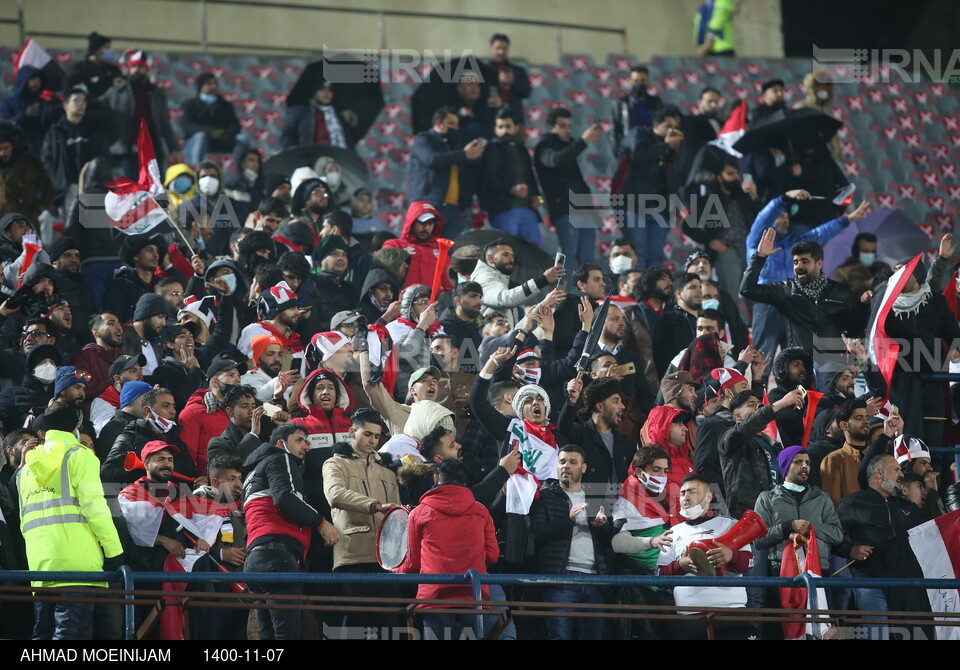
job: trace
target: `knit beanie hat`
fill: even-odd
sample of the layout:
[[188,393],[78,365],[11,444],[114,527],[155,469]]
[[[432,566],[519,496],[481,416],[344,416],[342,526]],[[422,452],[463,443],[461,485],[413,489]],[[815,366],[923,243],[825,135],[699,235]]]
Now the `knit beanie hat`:
[[312,339],[312,343],[316,346],[321,353],[321,363],[327,360],[342,347],[351,342],[351,338],[340,332],[336,331],[329,331],[316,334]]
[[284,280],[261,294],[261,298],[258,307],[258,313],[261,319],[273,319],[279,313],[291,308],[298,306],[297,297],[295,293]]
[[79,250],[79,245],[75,238],[69,236],[65,236],[57,239],[46,248],[51,262],[54,261],[67,251],[71,249],[75,249]]
[[790,446],[781,451],[777,457],[780,472],[782,477],[785,479],[790,466],[796,455],[801,453],[806,454],[808,453],[804,447],[800,446]]
[[77,376],[78,369],[74,366],[62,366],[57,369],[54,390],[54,397],[56,398],[62,392],[75,384],[80,383],[87,387],[88,380],[81,376]]
[[111,39],[94,31],[88,35],[88,43],[87,56],[91,55],[104,45],[111,43]]
[[275,336],[271,335],[260,335],[252,339],[251,343],[252,351],[252,360],[255,365],[259,365],[259,361],[267,347],[274,344],[279,345],[283,351],[283,342]]
[[121,387],[120,396],[120,408],[122,409],[131,405],[138,399],[147,393],[152,390],[152,386],[146,382],[140,381],[131,381],[126,383]]
[[528,384],[521,387],[516,393],[512,402],[512,407],[515,413],[518,417],[522,417],[522,409],[527,400],[529,400],[534,396],[538,396],[542,398],[545,406],[545,414],[549,416],[551,409],[551,404],[548,395],[540,386],[533,384]]
[[194,296],[187,296],[184,300],[184,304],[178,313],[178,320],[184,312],[193,314],[200,318],[209,329],[212,324],[216,323],[216,319],[214,310],[219,304],[214,296],[209,295],[201,298]]
[[152,316],[168,313],[169,307],[165,299],[160,295],[153,293],[146,293],[141,295],[136,304],[133,318],[133,322],[144,321]]

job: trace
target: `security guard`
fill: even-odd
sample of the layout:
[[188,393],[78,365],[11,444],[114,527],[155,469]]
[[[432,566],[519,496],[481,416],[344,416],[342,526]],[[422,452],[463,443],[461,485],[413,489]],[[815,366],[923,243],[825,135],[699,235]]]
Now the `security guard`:
[[[77,409],[55,402],[44,414],[45,442],[24,454],[24,464],[16,474],[21,513],[21,529],[26,547],[29,569],[33,571],[70,571],[99,572],[116,569],[123,563],[123,548],[104,496],[99,474],[99,461],[93,452],[82,445],[76,436],[83,416]],[[62,601],[35,603],[35,626],[33,640],[84,640],[90,637],[94,604]],[[45,580],[31,583],[36,587],[106,587],[107,583],[64,582]]]

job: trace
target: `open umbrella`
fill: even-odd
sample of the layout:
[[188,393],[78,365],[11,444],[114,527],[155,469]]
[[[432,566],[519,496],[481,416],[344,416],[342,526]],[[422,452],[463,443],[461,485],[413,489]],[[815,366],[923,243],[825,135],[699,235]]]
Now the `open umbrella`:
[[445,105],[450,105],[456,108],[463,106],[456,91],[460,79],[464,77],[475,76],[480,86],[479,104],[483,105],[489,96],[491,85],[496,87],[498,80],[496,71],[472,56],[466,56],[443,63],[432,69],[428,81],[419,85],[411,97],[411,109],[414,134],[432,128],[432,116],[437,109]]
[[337,52],[335,57],[308,64],[287,96],[287,106],[303,105],[309,102],[321,84],[328,81],[334,95],[333,105],[347,120],[355,115],[357,122],[353,132],[355,141],[361,140],[366,134],[385,105],[383,93],[379,80],[365,81],[364,72],[364,64],[359,55],[344,54]]
[[362,159],[353,151],[332,146],[315,144],[297,146],[286,150],[270,158],[263,166],[264,175],[281,174],[289,177],[297,168],[304,167],[314,168],[318,159],[323,156],[329,156],[339,163],[342,169],[342,178],[345,185],[346,192],[352,194],[356,189],[366,185],[369,177],[368,168]]
[[909,216],[899,209],[880,209],[872,212],[863,219],[848,226],[824,246],[824,275],[831,277],[835,269],[849,257],[853,241],[859,233],[867,232],[876,235],[878,239],[877,259],[892,266],[903,258],[912,257],[926,250],[930,245],[930,238]]
[[816,110],[807,108],[795,109],[784,108],[762,118],[750,125],[746,133],[732,147],[743,154],[774,146],[788,149],[792,155],[798,155],[809,149],[825,145],[844,124],[833,117]]
[[513,272],[510,276],[511,285],[519,285],[528,280],[541,274],[554,265],[554,258],[542,248],[523,238],[495,230],[473,230],[461,234],[450,251],[451,257],[455,256],[458,249],[467,245],[476,245],[482,250],[486,245],[495,240],[502,239],[513,248],[516,261]]

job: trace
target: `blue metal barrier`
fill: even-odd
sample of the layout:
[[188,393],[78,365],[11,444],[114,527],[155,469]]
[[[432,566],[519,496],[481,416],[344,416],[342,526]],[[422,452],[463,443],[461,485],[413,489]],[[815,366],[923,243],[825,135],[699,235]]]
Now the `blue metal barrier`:
[[[116,573],[13,571],[0,571],[0,582],[56,581],[61,582],[93,582],[116,581],[119,573],[126,590],[133,590],[136,584],[174,582],[189,584],[219,582],[274,584],[278,583],[313,584],[371,583],[471,585],[474,601],[480,601],[482,584],[499,584],[504,586],[578,584],[605,586],[670,586],[731,587],[731,578],[741,587],[807,587],[811,609],[819,609],[816,594],[817,588],[889,588],[960,589],[960,579],[892,579],[816,578],[806,572],[793,578],[775,577],[721,577],[630,575],[564,575],[480,574],[474,569],[465,574],[372,574],[314,573],[181,573],[135,572],[124,566]],[[135,635],[133,596],[126,595],[131,602],[125,606],[125,636],[132,640]],[[482,637],[484,625],[478,604],[475,624],[477,637]]]

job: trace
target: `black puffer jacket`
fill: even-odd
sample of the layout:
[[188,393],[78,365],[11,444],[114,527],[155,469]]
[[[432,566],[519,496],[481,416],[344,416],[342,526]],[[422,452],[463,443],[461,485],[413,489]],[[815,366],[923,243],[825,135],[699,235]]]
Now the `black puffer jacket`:
[[[531,510],[531,525],[534,536],[538,566],[541,574],[563,574],[567,567],[575,523],[569,517],[572,505],[570,499],[561,487],[558,480],[552,479],[547,481],[539,491],[539,498],[535,500]],[[604,527],[589,526],[593,542],[597,574],[610,574],[610,544],[613,532],[612,516],[608,515]],[[585,512],[588,520],[595,518],[601,501],[591,503],[588,498],[588,506]]]
[[132,451],[138,454],[149,441],[160,440],[178,448],[180,452],[174,456],[174,472],[190,477],[197,477],[197,472],[189,450],[179,437],[181,429],[178,425],[165,434],[158,434],[146,419],[138,419],[126,426],[114,443],[100,469],[101,480],[107,482],[132,483],[142,476],[142,471],[128,472],[124,467],[125,456]]
[[740,294],[747,299],[776,306],[786,321],[787,347],[802,347],[807,352],[813,352],[814,338],[834,340],[826,346],[831,350],[844,351],[841,334],[858,337],[863,335],[869,315],[869,305],[861,303],[848,287],[827,278],[827,286],[815,301],[809,298],[801,291],[799,282],[792,278],[769,284],[759,284],[760,276],[767,258],[754,255],[743,276],[740,287]]
[[27,354],[26,365],[22,385],[7,389],[0,394],[0,418],[3,422],[4,431],[8,433],[15,428],[23,426],[27,416],[32,412],[34,416],[39,416],[44,412],[53,395],[54,386],[53,381],[46,387],[32,375],[32,371],[39,361],[45,358],[51,358],[59,368],[63,363],[62,356],[53,345],[45,344],[33,345]]
[[[795,389],[789,379],[788,367],[794,360],[801,360],[805,366],[806,376],[803,386],[808,389],[813,388],[813,362],[812,357],[808,351],[798,347],[792,347],[783,350],[774,361],[774,376],[778,386],[769,392],[768,397],[771,404],[781,399],[789,392]],[[776,415],[776,420],[781,439],[781,444],[785,446],[800,445],[803,434],[803,420],[804,410],[797,410],[793,406],[779,411]]]

